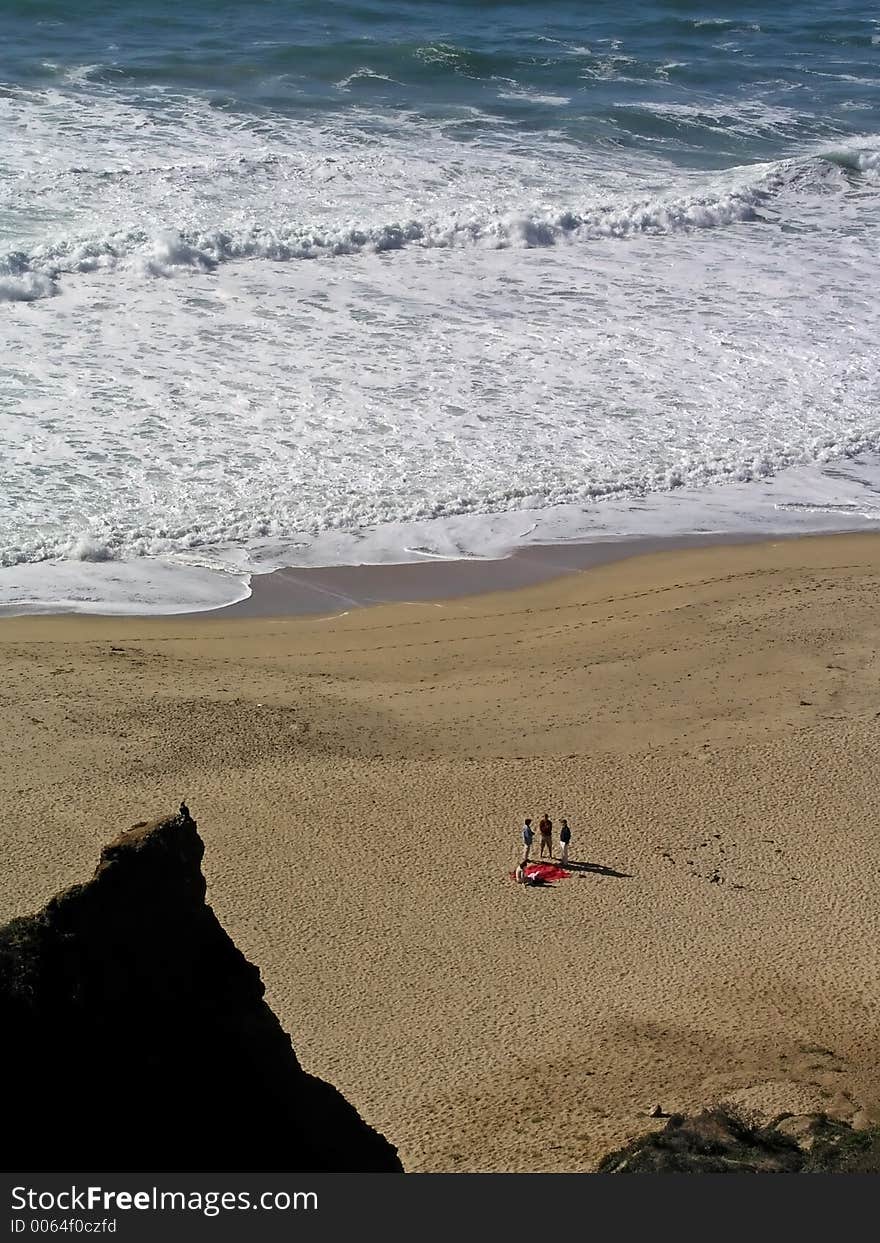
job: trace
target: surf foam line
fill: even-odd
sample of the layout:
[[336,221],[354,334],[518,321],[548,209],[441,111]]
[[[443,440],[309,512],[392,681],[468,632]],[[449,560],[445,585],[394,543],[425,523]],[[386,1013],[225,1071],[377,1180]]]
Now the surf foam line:
[[565,241],[578,242],[695,231],[766,219],[760,211],[789,186],[803,191],[806,179],[820,192],[829,190],[829,173],[873,173],[877,151],[843,152],[761,166],[747,170],[753,177],[758,168],[761,176],[750,183],[696,195],[598,205],[579,211],[515,212],[373,224],[326,227],[287,223],[275,229],[255,224],[234,230],[213,229],[151,234],[144,230],[123,231],[106,236],[63,239],[0,257],[0,301],[32,301],[56,295],[62,275],[127,268],[147,277],[167,277],[186,269],[208,272],[227,262],[260,259],[278,262],[400,250],[407,247],[446,248],[470,245],[492,249],[550,247]]
[[880,455],[880,425],[871,429],[839,436],[822,436],[799,448],[751,451],[727,460],[696,460],[661,469],[648,469],[628,479],[553,485],[538,489],[514,488],[502,494],[451,498],[416,507],[366,504],[348,523],[329,511],[308,517],[288,510],[278,503],[266,505],[263,514],[216,511],[210,519],[174,529],[159,526],[147,528],[126,522],[124,513],[93,520],[88,529],[61,530],[31,538],[24,532],[0,550],[0,569],[58,561],[98,565],[140,558],[180,559],[180,563],[215,571],[228,568],[228,550],[246,548],[264,541],[279,541],[290,547],[305,548],[330,533],[344,534],[396,524],[410,524],[475,516],[481,518],[519,512],[544,513],[557,507],[649,498],[690,489],[704,490],[713,485],[752,484],[770,480],[788,468],[856,459],[865,454]]

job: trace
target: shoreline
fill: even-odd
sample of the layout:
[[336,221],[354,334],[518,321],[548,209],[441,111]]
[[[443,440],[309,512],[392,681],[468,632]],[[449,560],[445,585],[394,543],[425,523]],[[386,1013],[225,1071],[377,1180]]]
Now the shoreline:
[[611,538],[600,540],[528,545],[500,558],[435,558],[416,562],[283,568],[251,578],[249,597],[202,613],[175,614],[179,617],[211,620],[336,615],[349,611],[382,605],[435,603],[529,588],[633,558],[704,548],[727,547],[874,534],[861,528],[830,531],[781,533],[770,537],[766,532],[719,532],[702,534]]
[[586,508],[566,502],[543,509],[439,517],[412,523],[391,522],[357,531],[331,531],[286,549],[269,541],[237,549],[220,545],[199,560],[175,560],[175,555],[17,562],[0,570],[0,616],[177,617],[203,615],[258,616],[312,615],[398,601],[414,603],[531,586],[557,576],[656,551],[874,531],[880,529],[880,511],[869,498],[880,496],[880,454],[838,462],[835,467],[801,465],[770,479],[705,488],[681,488],[649,495],[636,504],[607,500]]
[[532,587],[607,564],[657,552],[709,546],[762,542],[765,536],[721,533],[710,535],[629,538],[531,545],[499,558],[425,558],[420,561],[284,568],[251,577],[249,597],[210,611],[211,617],[258,618],[312,615],[398,603],[428,603]]
[[825,530],[790,530],[773,533],[746,530],[652,536],[625,536],[528,545],[496,558],[425,558],[419,561],[284,567],[261,574],[250,573],[249,594],[239,600],[206,608],[173,612],[103,612],[69,608],[21,610],[11,605],[0,605],[0,628],[15,622],[66,621],[124,626],[139,622],[154,624],[192,622],[214,626],[227,622],[279,619],[331,619],[366,609],[402,605],[428,605],[533,589],[594,570],[638,559],[669,556],[702,549],[751,547],[850,538],[871,538],[880,532],[857,526]]

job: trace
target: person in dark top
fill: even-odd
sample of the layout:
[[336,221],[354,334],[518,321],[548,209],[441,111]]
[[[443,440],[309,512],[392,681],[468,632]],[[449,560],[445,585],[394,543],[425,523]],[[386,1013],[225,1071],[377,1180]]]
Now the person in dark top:
[[544,815],[539,823],[540,845],[539,857],[543,857],[546,849],[547,853],[551,860],[553,859],[552,840],[552,823],[547,812]]
[[568,862],[568,857],[569,845],[571,838],[571,831],[566,818],[562,818],[559,836],[562,849],[561,858],[561,862],[564,864]]

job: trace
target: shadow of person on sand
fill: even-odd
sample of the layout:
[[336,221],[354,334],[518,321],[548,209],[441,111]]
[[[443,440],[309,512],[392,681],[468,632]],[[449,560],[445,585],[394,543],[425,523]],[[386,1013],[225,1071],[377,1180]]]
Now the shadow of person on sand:
[[585,874],[589,873],[599,875],[617,878],[632,878],[633,874],[621,872],[609,867],[595,863],[570,861],[559,865],[570,871]]

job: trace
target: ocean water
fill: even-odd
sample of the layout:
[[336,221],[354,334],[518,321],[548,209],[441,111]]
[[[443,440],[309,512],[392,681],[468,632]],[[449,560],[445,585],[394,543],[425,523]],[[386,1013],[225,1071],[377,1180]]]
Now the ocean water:
[[214,607],[246,594],[249,575],[279,566],[501,555],[522,543],[715,530],[775,532],[865,527],[880,519],[880,311],[880,13],[863,2],[632,0],[631,4],[404,0],[211,0],[1,0],[0,30],[0,607],[150,612]]

